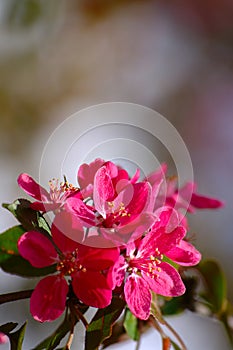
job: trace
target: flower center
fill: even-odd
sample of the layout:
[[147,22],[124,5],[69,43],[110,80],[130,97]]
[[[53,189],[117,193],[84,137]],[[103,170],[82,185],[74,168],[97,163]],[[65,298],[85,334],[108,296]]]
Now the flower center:
[[56,268],[60,273],[63,276],[71,275],[76,272],[81,271],[86,272],[86,268],[81,265],[77,257],[78,253],[78,249],[76,249],[76,250],[70,253],[70,252],[64,255],[60,258],[60,262],[58,264]]
[[53,202],[58,202],[66,198],[73,192],[75,192],[79,190],[79,189],[71,184],[67,183],[69,182],[64,177],[64,182],[60,182],[60,184],[58,179],[57,179],[54,178],[49,181],[50,193],[50,197]]
[[158,277],[160,272],[161,272],[161,268],[158,266],[160,265],[162,260],[163,260],[163,253],[162,255],[157,247],[154,254],[155,255],[151,255],[148,257],[137,257],[137,255],[130,258],[128,264],[129,262],[128,272],[133,272],[138,274],[142,271],[146,273],[148,277],[154,278],[153,279]]

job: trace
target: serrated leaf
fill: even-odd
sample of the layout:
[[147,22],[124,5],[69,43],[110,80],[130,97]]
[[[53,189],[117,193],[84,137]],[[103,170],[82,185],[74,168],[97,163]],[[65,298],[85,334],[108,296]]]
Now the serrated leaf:
[[93,318],[88,326],[86,333],[85,344],[85,350],[94,350],[98,349],[100,344],[107,338],[111,335],[114,322],[118,319],[122,312],[125,306],[125,301],[117,297],[113,297],[111,304],[107,307],[103,309],[99,309]]
[[212,260],[207,260],[202,262],[197,266],[202,275],[205,281],[206,285],[206,290],[203,296],[207,302],[211,305],[212,312],[217,314],[222,312],[226,303],[226,279],[224,273],[219,265],[216,261]]
[[10,322],[7,323],[0,326],[0,332],[1,332],[7,335],[8,334],[17,327],[18,323]]
[[17,199],[17,200],[10,204],[3,204],[2,206],[11,212],[17,219],[22,225],[26,231],[36,230],[37,231],[44,233],[46,233],[50,235],[50,229],[48,224],[41,213],[32,209],[30,206],[31,202],[29,200],[23,199]]
[[27,322],[25,322],[23,326],[17,331],[13,333],[9,333],[8,336],[10,340],[11,348],[11,350],[22,350],[22,346],[24,338]]
[[133,315],[129,309],[127,309],[126,312],[124,322],[124,324],[123,324],[126,331],[130,338],[136,341],[138,341],[140,337],[140,334],[138,328],[138,319]]

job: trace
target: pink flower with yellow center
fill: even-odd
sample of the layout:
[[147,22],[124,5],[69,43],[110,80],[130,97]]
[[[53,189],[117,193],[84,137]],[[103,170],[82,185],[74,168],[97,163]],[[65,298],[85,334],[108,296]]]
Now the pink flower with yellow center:
[[81,196],[79,189],[70,184],[66,182],[60,183],[58,179],[53,179],[49,181],[50,192],[49,192],[35,181],[32,177],[25,173],[21,173],[18,178],[18,184],[26,193],[38,201],[30,204],[32,209],[44,212],[52,211],[56,211],[63,206],[65,202],[68,198],[72,196],[80,198]]
[[[185,287],[177,270],[164,259],[165,256],[179,265],[190,266],[197,264],[200,260],[201,256],[199,252],[189,243],[183,240],[186,233],[185,227],[177,225],[179,219],[175,220],[171,217],[175,215],[174,209],[169,208],[164,208],[160,215],[159,219],[152,227],[149,233],[136,244],[131,243],[127,248],[126,256],[121,255],[113,268],[113,275],[114,285],[120,287],[124,281],[124,295],[127,303],[132,313],[137,317],[144,320],[148,319],[150,313],[151,297],[151,291],[157,294],[165,296],[177,296],[182,295],[185,291]],[[174,220],[172,224],[171,219]]]
[[65,308],[67,295],[69,290],[67,278],[71,281],[73,290],[78,299],[87,305],[99,308],[103,308],[110,304],[112,296],[112,282],[109,276],[109,269],[119,257],[119,252],[117,248],[108,249],[94,248],[87,245],[92,244],[91,239],[85,241],[81,244],[74,241],[68,237],[76,237],[78,241],[82,241],[83,232],[81,226],[78,232],[77,227],[72,231],[71,227],[68,225],[70,232],[65,235],[60,231],[61,223],[66,222],[68,213],[64,212],[57,215],[51,229],[53,241],[58,249],[56,249],[53,243],[46,237],[40,233],[35,231],[29,231],[22,235],[18,242],[18,248],[21,255],[30,262],[32,266],[40,268],[56,264],[57,274],[46,277],[39,281],[32,294],[30,301],[30,310],[33,317],[40,322],[51,321],[59,317],[63,312]]

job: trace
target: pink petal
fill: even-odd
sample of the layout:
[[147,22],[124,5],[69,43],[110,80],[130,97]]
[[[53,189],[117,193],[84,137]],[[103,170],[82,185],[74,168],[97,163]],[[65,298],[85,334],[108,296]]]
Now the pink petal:
[[109,281],[103,274],[99,272],[95,272],[87,270],[86,272],[81,271],[72,276],[73,277],[72,282],[73,289],[76,295],[81,301],[87,305],[98,308],[103,308],[109,305],[111,301],[112,297],[112,289],[109,285]]
[[163,206],[155,211],[155,214],[159,219],[155,221],[155,223],[152,228],[153,230],[160,227],[165,227],[168,233],[172,231],[179,225],[180,221],[180,216],[178,212],[174,209],[170,207],[166,206]]
[[89,184],[93,184],[94,180],[94,177],[97,171],[105,162],[103,159],[98,159],[100,158],[96,159],[92,162],[89,165],[85,163],[80,166],[78,172],[78,180],[79,186],[83,189],[89,185]]
[[194,246],[187,242],[183,240],[182,240],[179,245],[173,248],[169,251],[166,254],[166,256],[175,262],[181,265],[186,266],[191,266],[195,265],[199,263],[201,259],[201,255],[199,251],[194,248]]
[[140,169],[137,169],[135,173],[131,179],[130,182],[133,184],[137,182],[140,176]]
[[97,172],[95,176],[94,182],[93,197],[95,207],[98,212],[105,218],[106,216],[106,209],[107,205],[106,201],[112,201],[115,193],[110,175],[107,171],[106,167],[102,166]]
[[165,254],[177,245],[184,237],[186,233],[185,227],[179,226],[176,229],[169,233],[166,233],[164,228],[162,227],[156,230],[154,230],[148,233],[143,239],[138,249],[138,253],[142,256],[150,256],[150,255],[154,256],[156,251],[157,250],[158,250],[160,254]]
[[104,163],[104,166],[109,174],[111,178],[112,179],[117,177],[118,175],[118,168],[113,162],[109,161],[108,161]]
[[59,203],[53,203],[49,202],[51,203],[41,202],[34,202],[30,204],[30,206],[33,210],[45,212],[53,211],[59,208],[62,205]]
[[95,215],[93,211],[93,208],[86,205],[83,201],[78,198],[72,197],[71,197],[67,199],[65,205],[65,209],[70,212],[77,216],[87,227],[95,226]]
[[160,181],[165,179],[166,174],[167,170],[167,166],[164,162],[163,164],[161,164],[160,168],[152,173],[148,176],[146,177],[145,181],[149,181],[152,186],[156,183],[160,182]]
[[212,209],[219,208],[225,205],[224,204],[224,203],[218,200],[218,199],[207,197],[197,194],[193,193],[192,196],[191,201],[191,205],[199,209]]
[[182,295],[185,291],[185,287],[177,270],[169,264],[165,262],[161,262],[158,266],[158,270],[154,276],[152,274],[146,273],[142,271],[142,277],[146,280],[150,287],[152,291],[153,291],[157,294],[159,294],[165,296],[178,296]]
[[128,277],[125,284],[124,291],[126,301],[130,310],[136,317],[140,319],[145,320],[150,316],[151,294],[150,292],[148,283],[139,276],[135,274],[133,274]]
[[119,258],[114,265],[112,269],[112,273],[113,289],[116,287],[120,287],[123,282],[125,277],[126,271],[128,265],[125,260],[125,258],[121,255],[120,254]]
[[21,236],[18,242],[18,247],[20,255],[31,263],[32,266],[40,268],[48,266],[54,264],[58,257],[57,253],[51,241],[42,234],[38,232],[34,231],[29,231]]
[[82,225],[78,218],[72,214],[65,211],[61,211],[63,212],[57,214],[52,224],[51,230],[53,238],[55,243],[58,247],[63,253],[68,252],[72,252],[76,250],[78,246],[78,242],[83,242],[84,233]]
[[34,198],[40,201],[46,200],[50,200],[50,196],[48,192],[41,186],[31,177],[27,174],[25,173],[21,173],[23,174],[20,174],[17,181],[18,181],[18,185],[28,194]]
[[35,289],[32,294],[30,301],[30,311],[35,320],[42,322],[47,322],[52,321],[56,319],[64,312],[65,308],[67,294],[69,289],[66,280],[57,276],[49,276],[42,279],[37,285]]
[[[150,200],[147,210],[153,212],[155,212],[154,211],[156,207],[157,198],[159,194],[160,189],[163,182],[163,180],[159,180],[153,184],[152,187],[151,193]],[[165,203],[165,199],[164,197],[164,201]]]
[[179,192],[179,196],[180,196],[187,201],[190,201],[193,193],[196,189],[197,188],[196,184],[192,182],[187,182],[189,183],[186,183],[183,187],[179,189],[178,194]]
[[147,209],[149,202],[151,191],[151,186],[147,183],[137,183],[132,185],[133,187],[133,195],[132,199],[128,205],[127,204],[127,209],[128,211],[131,215],[131,217],[136,216]]

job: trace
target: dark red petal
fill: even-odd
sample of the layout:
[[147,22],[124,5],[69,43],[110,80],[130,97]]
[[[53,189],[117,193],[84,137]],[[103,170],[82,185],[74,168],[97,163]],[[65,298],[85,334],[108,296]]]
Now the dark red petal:
[[23,174],[20,174],[17,181],[18,181],[18,185],[28,194],[39,201],[50,200],[50,196],[48,192],[41,186],[31,177],[27,174],[25,173],[21,173]]
[[111,301],[112,297],[112,290],[108,280],[104,275],[99,272],[93,272],[87,270],[87,272],[82,271],[72,276],[73,277],[72,282],[73,289],[76,295],[81,301],[87,305],[98,308],[103,308],[109,305]]
[[130,310],[136,317],[140,319],[145,320],[150,316],[151,294],[150,292],[148,283],[141,277],[135,274],[134,275],[130,275],[127,279],[125,284],[124,291],[126,301]]
[[79,244],[78,247],[78,257],[80,261],[81,264],[85,267],[93,271],[97,271],[104,270],[108,268],[114,264],[117,260],[119,256],[119,249],[117,248],[96,248],[92,246],[90,246],[94,243],[92,242],[92,238],[91,238],[84,241],[83,244]]
[[21,236],[18,242],[18,247],[20,255],[30,262],[32,266],[40,268],[48,266],[54,264],[57,259],[58,259],[58,255],[51,241],[42,234],[36,231],[29,231]]
[[47,322],[52,321],[58,318],[64,312],[65,308],[67,294],[69,289],[66,280],[57,276],[49,276],[42,279],[37,285],[35,289],[32,294],[30,301],[30,311],[35,320],[42,322]]

